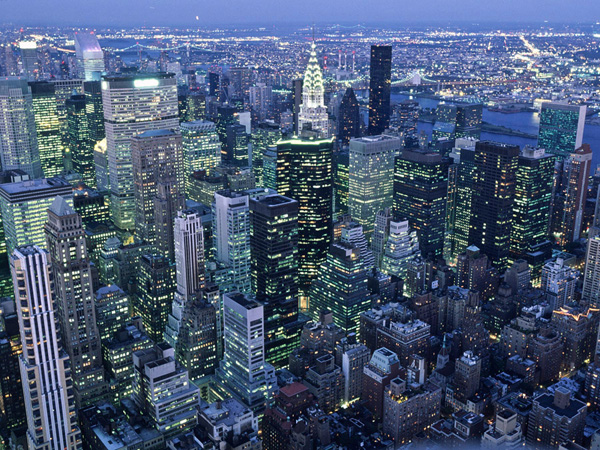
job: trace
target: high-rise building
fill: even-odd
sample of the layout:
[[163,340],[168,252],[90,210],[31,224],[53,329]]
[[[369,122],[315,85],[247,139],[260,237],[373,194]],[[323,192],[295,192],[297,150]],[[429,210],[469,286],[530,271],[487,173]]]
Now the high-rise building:
[[475,155],[474,188],[472,198],[471,226],[469,236],[469,243],[475,245],[491,259],[493,265],[500,270],[507,268],[509,259],[510,238],[516,185],[516,177],[520,148],[516,146],[492,142],[477,142]]
[[59,323],[55,306],[50,257],[46,251],[36,246],[18,247],[11,255],[11,269],[17,302],[21,306],[17,308],[22,344],[30,350],[21,354],[20,362],[22,378],[28,382],[23,383],[23,388],[28,420],[27,440],[29,449],[47,449],[56,448],[74,450],[81,448],[81,438],[73,395],[69,356],[63,351],[59,331]]
[[74,35],[76,59],[77,71],[77,76],[87,81],[100,80],[101,75],[105,72],[104,53],[101,48],[97,38],[93,31],[76,31]]
[[540,115],[540,125],[538,139],[538,146],[555,155],[561,160],[566,158],[577,149],[581,147],[582,143],[587,107],[581,106],[547,102],[542,104]]
[[231,271],[231,283],[242,293],[251,293],[251,260],[249,199],[248,195],[227,190],[215,192],[215,197],[213,217],[213,233],[217,260],[227,266]]
[[[580,277],[579,272],[566,265],[562,257],[555,260],[550,260],[542,267],[541,276],[541,284],[540,288],[546,293],[546,299],[550,305],[551,309],[554,310],[572,302],[574,299],[575,288]],[[585,286],[586,298],[590,293],[590,285]]]
[[513,208],[512,228],[510,238],[510,258],[514,261],[518,259],[526,259],[532,270],[534,279],[539,280],[542,266],[551,255],[551,245],[548,239],[548,226],[553,184],[554,166],[554,156],[545,153],[544,149],[525,147],[518,158],[516,176],[515,198]]
[[394,164],[395,158],[402,146],[402,140],[391,136],[381,135],[354,139],[350,141],[349,158],[349,180],[348,211],[352,218],[363,226],[366,237],[370,239],[374,226],[376,214],[384,209],[392,206],[394,187],[393,181],[394,177]]
[[216,373],[216,377],[229,394],[241,402],[256,413],[261,413],[271,400],[277,385],[274,368],[269,363],[265,362],[264,337],[264,310],[262,305],[238,292],[223,295],[224,330],[225,346],[224,356]]
[[471,138],[480,139],[482,120],[482,104],[441,104],[437,106],[436,115],[436,119],[432,134],[432,139],[436,142],[443,138],[453,140],[456,138]]
[[455,375],[453,384],[455,392],[453,397],[464,404],[479,390],[481,377],[481,359],[470,351],[466,351],[461,357],[456,360],[455,369]]
[[63,159],[63,155],[61,149],[61,133],[57,110],[55,94],[55,85],[49,81],[29,82],[32,98],[32,104],[35,121],[35,126],[39,156],[43,173],[46,178],[57,176],[64,170]]
[[374,230],[371,241],[371,248],[375,262],[375,267],[378,268],[381,266],[382,257],[383,257],[387,241],[390,231],[390,224],[392,217],[391,208],[387,208],[377,212],[374,224]]
[[127,295],[121,288],[116,285],[110,285],[99,288],[96,292],[94,305],[95,304],[98,333],[103,344],[113,338],[118,331],[127,325],[129,318],[129,300]]
[[334,212],[338,214],[348,214],[349,180],[349,153],[348,149],[344,149],[333,156],[334,188]]
[[173,299],[174,285],[173,266],[165,256],[153,254],[145,254],[140,258],[137,288],[134,298],[133,305],[134,314],[141,317],[147,334],[155,342],[161,342],[168,322],[168,317]]
[[369,272],[360,257],[360,249],[348,242],[339,241],[331,245],[326,261],[322,264],[318,276],[312,283],[310,292],[309,311],[313,320],[317,321],[321,312],[327,310],[333,313],[334,323],[347,333],[358,332],[360,314],[371,309],[372,297],[369,292],[367,279]]
[[246,132],[246,127],[239,123],[235,124],[231,124],[226,126],[226,140],[225,147],[226,153],[225,161],[237,167],[247,167],[249,163],[249,153],[250,149],[249,144],[249,136]]
[[282,132],[279,125],[270,121],[258,123],[258,127],[254,131],[251,136],[252,152],[251,150],[252,167],[257,180],[257,186],[266,187],[263,174],[263,157],[270,147],[275,146],[282,136]]
[[302,86],[302,102],[299,106],[298,123],[298,133],[304,130],[312,130],[320,133],[323,138],[329,136],[329,120],[327,110],[324,101],[324,85],[322,72],[317,57],[315,41],[313,40],[311,47],[310,57],[304,75]]
[[298,201],[279,195],[269,195],[250,199],[250,235],[252,290],[258,302],[263,303],[265,319],[265,342],[266,360],[276,367],[287,366],[290,352],[298,346],[302,324],[298,322]]
[[51,263],[62,342],[71,362],[76,403],[80,408],[98,400],[105,392],[104,375],[102,366],[101,337],[98,330],[96,312],[94,301],[92,273],[81,218],[72,208],[63,197],[57,196],[48,210],[48,220],[45,226],[46,241]]
[[9,256],[16,247],[28,245],[34,245],[45,247],[44,225],[47,218],[47,211],[57,195],[62,197],[72,206],[72,186],[62,179],[58,178],[30,180],[0,185],[0,206],[7,251]]
[[[277,144],[277,158],[276,189],[279,194],[297,200],[299,205],[298,220],[299,289],[300,295],[306,297],[312,280],[317,276],[320,265],[324,262],[328,250],[331,237],[332,223],[332,197],[333,191],[332,160],[332,139],[320,139],[304,135],[303,137],[282,141]],[[300,308],[305,310],[308,305],[301,297]]]
[[381,271],[388,275],[393,275],[404,280],[407,274],[408,263],[414,259],[420,256],[419,244],[416,231],[410,229],[408,221],[401,221],[397,222],[393,220],[389,222],[389,231],[385,243],[381,260]]
[[132,230],[135,224],[135,204],[131,149],[131,138],[146,131],[170,129],[175,129],[179,127],[176,80],[174,74],[159,73],[155,74],[144,74],[103,76],[102,94],[107,142],[107,157],[109,169],[111,196],[111,212],[113,221],[119,229]]
[[401,368],[397,354],[387,348],[383,347],[375,350],[372,355],[370,360],[363,370],[363,377],[362,398],[365,403],[365,407],[373,414],[376,419],[381,419],[383,416],[384,399],[385,391],[391,380],[397,377],[400,373]]
[[589,239],[587,249],[582,296],[582,300],[586,301],[593,305],[600,306],[600,236],[596,236]]
[[564,160],[557,162],[557,178],[555,182],[553,202],[552,206],[551,231],[556,242],[562,247],[579,239],[582,231],[584,210],[587,198],[589,176],[592,162],[592,151],[588,143],[583,145],[567,155]]
[[102,86],[101,81],[85,81],[83,84],[83,92],[85,96],[86,113],[87,117],[89,131],[90,147],[93,150],[96,145],[106,137],[104,119],[102,99]]
[[371,45],[370,68],[369,109],[369,120],[368,135],[377,135],[381,134],[389,127],[391,108],[391,78],[392,56],[392,47],[383,45]]
[[67,114],[67,149],[70,154],[72,169],[81,176],[81,180],[88,186],[96,186],[96,178],[92,140],[90,137],[91,132],[86,107],[86,95],[74,95],[65,102]]
[[135,203],[135,224],[136,234],[139,239],[153,244],[167,257],[173,260],[173,225],[176,212],[184,207],[181,135],[171,130],[155,130],[144,132],[132,138],[131,143],[131,150]]
[[356,138],[360,136],[360,111],[358,101],[352,88],[348,87],[345,92],[339,109],[338,130],[338,139],[341,145],[344,146],[349,145],[351,139]]
[[173,348],[164,342],[151,349],[138,350],[133,355],[134,376],[133,383],[133,400],[144,416],[148,416],[155,429],[167,438],[187,432],[197,426],[197,408],[199,400],[199,388],[189,381],[188,371],[179,367],[175,360],[175,352]]
[[22,170],[34,178],[39,178],[43,176],[37,139],[36,126],[31,89],[25,78],[15,77],[8,77],[0,81],[0,162],[3,170]]
[[200,121],[187,122],[180,124],[182,138],[184,165],[184,174],[186,181],[190,177],[192,173],[201,170],[205,170],[210,173],[212,169],[219,165],[221,161],[221,144],[214,122]]
[[33,41],[19,41],[19,47],[21,55],[22,71],[25,77],[31,80],[35,80],[39,75],[40,67],[38,57],[37,43],[34,39]]
[[448,186],[448,171],[449,161],[438,153],[418,149],[416,150],[404,150],[400,156],[396,157],[394,180],[394,216],[401,220],[408,220],[411,228],[417,230],[421,250],[424,256],[443,256],[446,209],[446,201]]

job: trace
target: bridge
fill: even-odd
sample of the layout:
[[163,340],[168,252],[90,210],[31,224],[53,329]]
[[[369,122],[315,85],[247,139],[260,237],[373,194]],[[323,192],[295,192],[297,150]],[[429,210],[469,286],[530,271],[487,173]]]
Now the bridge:
[[503,79],[481,80],[434,80],[426,76],[417,70],[411,73],[403,79],[391,81],[392,87],[408,86],[435,87],[439,90],[443,89],[444,87],[459,86],[493,85],[516,83],[522,80],[517,79]]

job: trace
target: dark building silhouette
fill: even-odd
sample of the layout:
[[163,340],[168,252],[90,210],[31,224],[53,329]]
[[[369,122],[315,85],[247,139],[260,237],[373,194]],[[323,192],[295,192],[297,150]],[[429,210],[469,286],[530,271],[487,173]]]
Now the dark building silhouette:
[[360,116],[359,105],[353,89],[349,87],[344,94],[339,111],[338,137],[340,144],[344,146],[348,145],[351,138],[360,137]]
[[386,46],[372,45],[371,50],[370,81],[369,108],[369,118],[368,135],[377,135],[382,133],[389,127],[390,117],[391,74],[392,58],[392,46]]

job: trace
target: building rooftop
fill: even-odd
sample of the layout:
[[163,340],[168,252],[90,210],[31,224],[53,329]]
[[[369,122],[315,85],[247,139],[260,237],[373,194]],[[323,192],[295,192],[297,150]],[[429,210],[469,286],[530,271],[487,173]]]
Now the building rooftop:
[[64,216],[75,215],[76,213],[70,205],[66,201],[62,196],[57,196],[54,200],[49,209],[52,212],[56,215],[60,217]]
[[559,416],[563,416],[571,419],[577,415],[582,409],[586,407],[585,403],[582,402],[576,399],[571,399],[567,407],[565,408],[560,408],[555,405],[554,400],[554,396],[549,394],[542,394],[533,401],[538,402],[541,407],[547,409],[549,408],[553,410],[555,414]]

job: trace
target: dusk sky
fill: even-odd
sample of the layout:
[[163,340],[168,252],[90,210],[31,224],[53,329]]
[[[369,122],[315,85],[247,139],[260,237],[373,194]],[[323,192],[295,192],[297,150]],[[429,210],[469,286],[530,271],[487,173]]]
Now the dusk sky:
[[529,22],[591,22],[600,21],[600,0],[431,0],[427,1],[405,0],[306,0],[302,1],[260,0],[254,1],[242,0],[209,1],[201,0],[0,0],[0,24],[9,22],[26,25],[40,24],[81,25],[197,25],[253,23],[266,24],[288,22],[357,22],[367,23],[382,22],[391,23],[457,21],[466,22],[480,21]]

